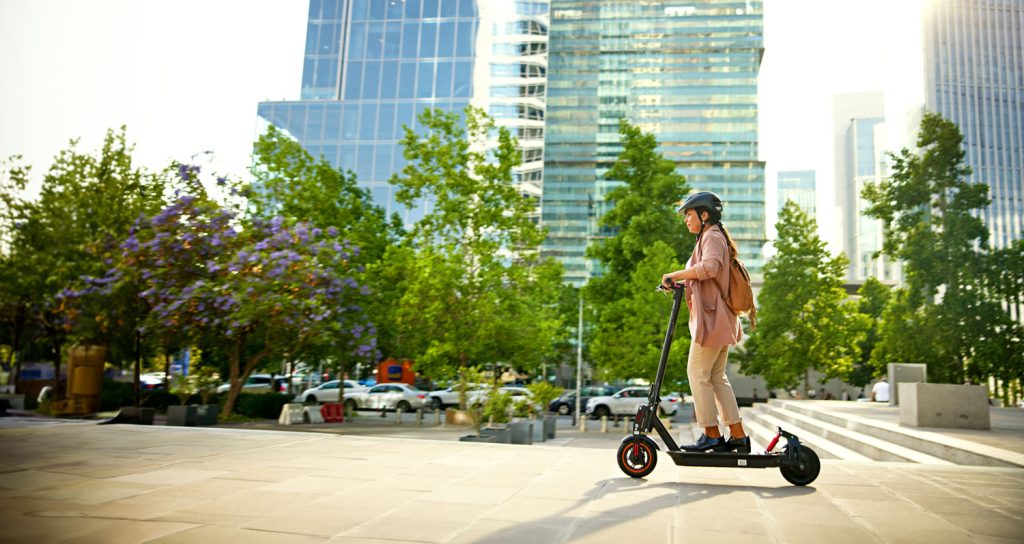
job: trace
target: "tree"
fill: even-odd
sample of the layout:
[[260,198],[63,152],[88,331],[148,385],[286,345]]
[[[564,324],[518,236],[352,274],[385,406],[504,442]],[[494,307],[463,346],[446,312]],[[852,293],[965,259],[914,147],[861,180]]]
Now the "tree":
[[[597,364],[601,377],[607,381],[621,380],[641,376],[652,377],[658,364],[672,302],[654,290],[662,274],[678,265],[674,251],[665,242],[657,241],[646,252],[644,259],[638,262],[628,284],[624,285],[628,292],[627,297],[601,304],[597,331],[590,349],[591,356]],[[688,312],[684,304],[677,319],[677,331],[682,332],[675,337],[666,372],[668,382],[684,378],[689,345]]]
[[332,240],[335,233],[277,217],[268,221],[256,219],[239,229],[235,213],[186,194],[145,222],[139,232],[125,240],[122,269],[138,270],[148,287],[142,294],[151,308],[146,331],[162,338],[192,343],[213,335],[227,351],[230,388],[222,414],[230,415],[243,383],[264,359],[296,353],[308,346],[348,337],[348,348],[363,357],[370,357],[375,349],[372,326],[367,323],[363,309],[350,301],[361,289],[355,280],[337,273],[345,269],[354,249]]
[[878,361],[871,358],[879,339],[879,327],[882,320],[883,313],[892,297],[892,289],[880,282],[877,278],[872,277],[867,279],[858,291],[859,299],[857,306],[857,311],[868,319],[869,327],[860,346],[860,358],[847,380],[850,384],[861,387],[871,382],[873,378],[886,372],[885,365],[877,366]]
[[[76,315],[82,309],[69,306],[66,301],[73,288],[85,278],[103,278],[110,267],[119,242],[126,236],[139,215],[159,205],[163,190],[163,179],[133,166],[131,154],[134,147],[127,142],[125,127],[120,132],[108,131],[98,155],[79,153],[76,140],[57,156],[44,179],[39,199],[34,201],[18,200],[11,203],[18,224],[10,247],[20,301],[47,340],[53,357],[56,375],[60,374],[63,349],[68,339],[101,343],[118,347],[130,343],[131,334],[122,334],[123,330],[108,312],[92,311],[86,316]],[[16,183],[23,184],[27,169],[11,170]],[[126,351],[114,349],[110,354],[114,357],[123,357]]]
[[[357,303],[364,308],[370,321],[375,324],[380,348],[386,353],[393,353],[393,325],[386,317],[391,300],[388,295],[394,288],[394,284],[387,284],[375,275],[366,273],[366,266],[381,261],[389,247],[397,243],[403,232],[399,218],[395,215],[389,222],[383,209],[374,204],[367,189],[358,186],[354,173],[340,171],[323,159],[315,159],[297,142],[272,126],[254,144],[253,182],[241,191],[246,196],[251,216],[267,220],[277,216],[307,223],[328,233],[338,242],[352,245],[358,249],[340,272],[350,274],[361,285],[367,285],[371,294],[363,296]],[[324,360],[339,362],[343,370],[356,360],[351,358],[352,352],[325,346],[308,346],[305,352],[291,354],[311,361]]]
[[413,227],[400,245],[390,248],[381,262],[370,270],[389,287],[379,295],[384,299],[392,295],[388,320],[395,325],[395,353],[415,359],[417,371],[435,379],[447,378],[479,364],[509,362],[521,366],[537,366],[548,356],[562,328],[556,310],[561,269],[554,261],[540,261],[537,249],[544,235],[531,219],[533,204],[512,185],[512,169],[519,162],[515,142],[505,127],[497,130],[497,146],[488,151],[486,141],[495,124],[480,109],[466,108],[463,121],[459,115],[430,109],[419,118],[428,135],[423,139],[407,127],[402,143],[408,165],[390,181],[398,187],[397,200],[410,208],[425,199],[431,202],[422,220]]
[[13,245],[17,236],[17,230],[22,225],[19,213],[30,167],[20,164],[21,156],[15,156],[0,164],[0,329],[6,342],[4,357],[0,363],[8,372],[9,383],[14,384],[19,374],[24,346],[32,332],[32,323],[29,318],[30,298],[22,283],[24,271],[17,254],[13,252]]
[[[927,362],[930,381],[955,383],[983,381],[1008,361],[1019,360],[1021,325],[1009,318],[1006,307],[1020,298],[1020,290],[1007,292],[1003,286],[1012,286],[1014,272],[993,271],[1006,254],[988,251],[988,231],[976,212],[989,204],[988,185],[967,181],[972,169],[964,164],[963,136],[956,125],[937,114],[928,113],[922,119],[914,152],[905,148],[892,156],[892,177],[865,186],[862,196],[872,204],[865,213],[881,220],[885,228],[884,252],[903,261],[909,290],[899,310],[916,317],[915,323],[928,323],[929,335],[937,345],[931,351],[935,357]],[[909,362],[907,358],[916,356],[896,348],[900,338],[882,338],[889,348],[884,352],[892,362]],[[1010,376],[1019,376],[1022,368],[1016,365],[1016,375],[1010,370]],[[890,324],[888,331],[896,334],[896,324]]]
[[822,372],[825,377],[848,378],[860,356],[860,343],[864,340],[868,326],[867,318],[859,313],[853,303],[844,302],[843,278],[846,261],[844,256],[831,257],[826,250],[824,242],[816,235],[816,222],[790,200],[781,211],[777,229],[776,253],[765,266],[764,286],[759,296],[758,328],[751,332],[745,347],[747,354],[740,366],[744,374],[760,374],[770,387],[791,387],[802,379],[807,388],[807,371],[812,368]]
[[[593,319],[597,324],[588,343],[593,363],[607,379],[621,379],[654,374],[665,332],[667,310],[654,290],[665,272],[679,269],[692,252],[694,237],[688,233],[682,217],[676,213],[676,207],[689,190],[684,177],[676,172],[676,165],[658,154],[655,136],[644,133],[637,127],[621,119],[619,129],[622,138],[623,150],[605,178],[623,183],[608,193],[607,199],[615,205],[599,219],[601,227],[609,236],[597,240],[588,250],[588,256],[602,263],[603,275],[591,278],[584,290],[584,300],[592,307]],[[678,319],[672,361],[685,361],[689,341],[688,312],[684,306]],[[672,364],[669,369],[685,369],[685,365]]]

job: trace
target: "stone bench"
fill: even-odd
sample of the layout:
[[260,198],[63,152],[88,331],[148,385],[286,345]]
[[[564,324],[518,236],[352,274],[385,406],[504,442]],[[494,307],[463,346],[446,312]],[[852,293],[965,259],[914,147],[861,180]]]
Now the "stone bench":
[[899,404],[900,424],[904,426],[979,429],[991,429],[987,387],[979,385],[968,385],[921,383],[898,383],[900,403]]

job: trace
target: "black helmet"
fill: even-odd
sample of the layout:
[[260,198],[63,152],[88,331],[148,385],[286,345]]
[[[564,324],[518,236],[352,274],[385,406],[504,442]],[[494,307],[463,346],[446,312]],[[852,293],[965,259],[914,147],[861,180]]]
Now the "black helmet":
[[685,210],[699,208],[703,207],[708,209],[712,216],[716,216],[721,217],[723,209],[722,200],[715,194],[711,192],[698,192],[689,196],[677,210],[677,212],[684,212]]

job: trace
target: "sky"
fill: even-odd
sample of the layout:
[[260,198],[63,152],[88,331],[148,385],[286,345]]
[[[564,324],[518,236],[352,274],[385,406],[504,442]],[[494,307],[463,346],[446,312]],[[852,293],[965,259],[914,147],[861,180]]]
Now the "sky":
[[[257,131],[256,110],[259,101],[299,98],[308,0],[0,0],[0,158],[21,154],[38,184],[56,154],[77,137],[84,152],[97,149],[107,129],[126,125],[129,140],[136,143],[135,160],[149,170],[160,170],[174,160],[201,164],[220,174],[243,176],[250,162],[251,144]],[[913,85],[912,76],[892,68],[892,50],[914,44],[915,34],[906,31],[918,0],[765,0],[765,55],[759,79],[760,158],[765,161],[769,239],[775,218],[775,181],[778,170],[816,170],[820,219],[819,230],[834,250],[840,249],[841,228],[835,219],[832,162],[832,97],[837,94]]]

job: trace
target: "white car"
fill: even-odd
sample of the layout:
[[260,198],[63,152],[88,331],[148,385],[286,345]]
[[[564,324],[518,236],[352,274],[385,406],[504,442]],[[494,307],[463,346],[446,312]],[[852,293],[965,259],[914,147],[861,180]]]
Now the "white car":
[[[287,378],[280,376],[273,377],[269,374],[251,374],[243,385],[241,392],[246,393],[255,393],[278,392],[282,394],[287,394]],[[220,394],[228,392],[230,388],[230,381],[217,386],[216,392]]]
[[[609,396],[592,397],[587,402],[585,411],[587,415],[596,418],[600,418],[604,416],[635,415],[641,405],[646,403],[650,392],[650,387],[627,387]],[[677,412],[681,399],[670,395],[661,399],[659,407],[662,414],[671,416]]]
[[[429,406],[436,410],[438,410],[453,406],[456,407],[459,405],[459,385],[457,384],[447,388],[428,392],[428,400]],[[481,384],[474,384],[470,383],[467,388],[467,401],[471,406],[474,400],[486,392],[488,386]]]
[[316,387],[310,388],[303,391],[295,397],[295,401],[311,403],[339,402],[341,389],[343,383],[344,391],[344,396],[348,397],[351,393],[359,391],[367,391],[369,388],[360,384],[353,380],[332,380],[323,383]]
[[389,383],[385,384],[379,384],[367,390],[361,391],[346,392],[344,403],[347,410],[394,410],[411,411],[421,409],[426,405],[427,393],[412,386],[402,383]]

